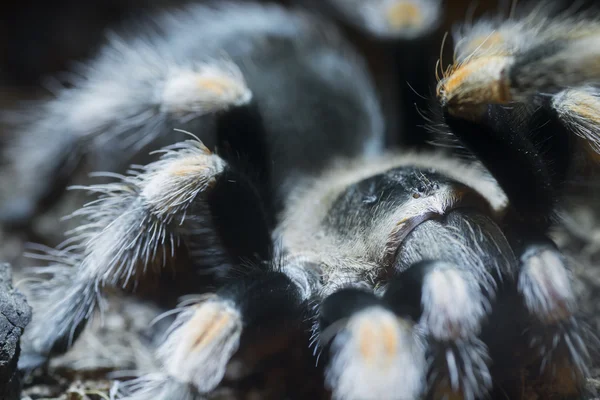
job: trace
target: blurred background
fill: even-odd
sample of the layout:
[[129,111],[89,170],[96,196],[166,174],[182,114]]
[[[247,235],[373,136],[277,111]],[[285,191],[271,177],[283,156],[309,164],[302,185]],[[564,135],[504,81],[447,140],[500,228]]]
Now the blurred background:
[[[32,98],[45,92],[42,88],[52,78],[56,78],[69,69],[75,62],[84,61],[93,55],[104,40],[106,29],[121,29],[128,21],[133,20],[146,13],[161,9],[180,6],[192,2],[188,0],[90,0],[86,1],[74,0],[4,0],[0,6],[0,104],[6,106],[19,99]],[[457,21],[463,20],[468,16],[475,16],[501,8],[506,10],[511,6],[507,0],[489,0],[475,2],[471,0],[446,0],[443,24],[431,40],[437,46],[426,49],[437,55],[442,35]],[[351,29],[347,29],[348,35],[367,57],[376,74],[378,63],[382,63],[385,59],[371,41]],[[282,0],[278,3],[289,4],[290,0]]]
[[[3,86],[22,90],[26,88],[35,88],[43,77],[66,70],[74,60],[83,60],[92,55],[102,42],[104,31],[108,28],[118,27],[129,19],[148,11],[171,6],[178,6],[192,1],[188,0],[91,0],[87,1],[73,0],[5,0],[0,7],[0,81]],[[497,9],[499,5],[505,7],[507,1],[485,0],[475,4],[473,0],[446,0],[444,21],[441,31],[447,30],[453,22],[463,20],[469,11],[478,15],[486,11]],[[290,3],[283,0],[278,3]]]

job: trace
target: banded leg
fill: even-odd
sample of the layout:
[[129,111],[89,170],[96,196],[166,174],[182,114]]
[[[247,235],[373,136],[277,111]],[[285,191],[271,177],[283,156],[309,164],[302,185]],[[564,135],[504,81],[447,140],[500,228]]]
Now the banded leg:
[[481,271],[458,266],[442,261],[422,261],[412,266],[393,280],[384,294],[384,299],[401,315],[410,315],[418,324],[419,330],[424,334],[427,341],[428,383],[427,397],[433,399],[456,398],[473,400],[485,395],[491,387],[492,381],[488,365],[490,359],[487,348],[479,337],[482,325],[490,312],[496,289],[496,285],[491,275]]
[[[37,288],[33,286],[34,318],[23,343],[33,351],[44,355],[67,350],[100,301],[102,291],[106,286],[134,289],[142,277],[159,273],[165,267],[181,263],[181,249],[185,247],[193,262],[200,267],[215,266],[225,271],[241,259],[268,259],[271,254],[270,232],[260,198],[242,173],[233,170],[218,156],[212,153],[198,140],[191,140],[165,148],[160,159],[122,178],[119,182],[82,188],[91,192],[100,194],[100,198],[74,213],[88,222],[71,232],[71,237],[61,249],[49,252],[47,257],[54,264],[40,272],[53,274],[54,278],[44,282]],[[223,208],[225,197],[230,208]]]
[[318,276],[314,272],[300,265],[289,264],[278,269],[269,263],[264,271],[257,271],[227,284],[213,294],[196,303],[184,305],[177,319],[171,327],[164,342],[157,353],[163,364],[164,374],[159,378],[153,375],[140,378],[125,385],[120,398],[131,400],[153,399],[162,400],[172,399],[173,393],[177,393],[182,398],[200,398],[214,389],[224,377],[228,363],[240,345],[240,338],[246,332],[258,327],[263,332],[270,327],[275,328],[283,321],[292,321],[302,329],[308,299],[319,287]]
[[484,104],[530,103],[569,88],[575,88],[598,83],[600,72],[598,65],[600,33],[597,20],[582,15],[575,18],[551,5],[543,4],[528,10],[518,10],[521,16],[504,20],[482,19],[474,24],[466,25],[455,31],[454,64],[445,71],[438,85],[438,97],[451,114],[459,118],[473,119],[485,111]]
[[526,225],[534,224],[542,231],[548,228],[552,214],[573,169],[579,167],[586,152],[579,151],[584,147],[596,162],[600,130],[598,92],[597,85],[600,81],[598,45],[600,38],[597,21],[584,15],[577,18],[553,7],[536,6],[521,16],[504,20],[483,20],[456,32],[455,62],[444,74],[438,85],[438,99],[444,111],[445,120],[462,145],[466,147],[487,167],[503,189]]
[[418,398],[424,388],[425,361],[422,343],[411,320],[398,315],[383,301],[372,293],[356,288],[346,288],[333,293],[321,303],[317,325],[319,344],[327,353],[326,386],[332,391],[334,399],[390,399],[405,400]]
[[148,151],[185,139],[172,128],[189,128],[191,122],[203,116],[248,103],[252,96],[238,67],[233,62],[216,59],[184,63],[177,60],[165,38],[158,39],[150,44],[143,39],[128,41],[112,37],[96,59],[81,67],[72,78],[71,87],[57,90],[56,97],[45,102],[28,106],[39,110],[35,113],[19,112],[6,116],[5,120],[15,134],[4,155],[13,174],[19,178],[15,188],[18,193],[1,206],[0,221],[6,225],[25,226],[35,214],[46,211],[60,198],[83,159],[87,160],[95,170],[121,171],[131,163],[145,163]]
[[545,382],[549,383],[554,392],[567,396],[581,395],[591,359],[588,346],[598,341],[578,317],[576,311],[576,299],[572,284],[572,279],[564,258],[550,240],[542,238],[525,246],[520,258],[520,274],[518,280],[518,290],[530,319],[526,335],[533,357],[537,360],[534,364],[540,371]]

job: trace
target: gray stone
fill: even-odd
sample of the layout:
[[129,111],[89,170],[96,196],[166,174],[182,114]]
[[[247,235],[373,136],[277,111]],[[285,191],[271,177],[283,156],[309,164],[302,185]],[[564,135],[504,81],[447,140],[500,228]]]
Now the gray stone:
[[5,263],[0,264],[0,399],[7,400],[19,400],[21,385],[17,364],[20,353],[20,338],[25,328],[31,319],[31,309],[26,300],[25,296],[18,290],[13,288],[11,268],[9,264]]

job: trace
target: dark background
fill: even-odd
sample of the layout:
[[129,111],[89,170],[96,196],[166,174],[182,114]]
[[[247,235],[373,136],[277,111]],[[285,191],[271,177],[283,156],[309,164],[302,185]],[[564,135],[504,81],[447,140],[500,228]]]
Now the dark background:
[[[72,60],[83,60],[92,55],[102,41],[104,29],[118,27],[130,18],[134,18],[144,12],[150,10],[189,3],[189,0],[56,0],[52,1],[38,0],[5,0],[0,7],[0,82],[5,86],[22,88],[36,86],[44,76],[67,70]],[[441,31],[447,30],[453,22],[463,20],[473,0],[446,0],[445,21]],[[498,1],[479,1],[475,9],[475,16],[498,7]],[[499,0],[503,5],[507,0]],[[279,3],[289,3],[289,1],[279,1]]]

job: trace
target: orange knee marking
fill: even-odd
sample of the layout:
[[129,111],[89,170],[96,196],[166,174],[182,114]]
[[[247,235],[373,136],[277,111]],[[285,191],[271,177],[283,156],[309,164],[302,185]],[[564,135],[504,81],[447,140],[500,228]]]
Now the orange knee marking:
[[[449,96],[458,91],[472,89],[466,87],[469,80],[474,73],[486,68],[490,64],[504,62],[505,57],[501,56],[493,56],[489,57],[484,57],[476,59],[461,65],[444,80],[442,86],[448,96]],[[504,88],[502,84],[498,84],[498,88],[490,87],[489,89],[493,94],[492,98],[502,102],[510,101],[510,96],[507,88]],[[475,89],[482,89],[480,88],[472,88]]]
[[[212,315],[198,316],[201,318],[209,319],[209,321],[198,321],[206,328],[199,331],[195,338],[191,348],[192,351],[199,351],[216,336],[220,333],[223,329],[231,320],[231,315],[225,312],[213,312]],[[190,323],[194,323],[191,320]]]
[[568,107],[571,112],[600,126],[600,99],[585,92],[581,92],[576,94],[576,101],[569,105]]
[[222,95],[226,93],[228,89],[231,89],[236,84],[228,79],[224,77],[199,77],[197,80],[197,84],[201,89],[206,91],[213,92],[217,95]]
[[483,52],[491,49],[505,43],[504,37],[498,32],[495,32],[489,35],[476,37],[469,42],[466,46],[465,51],[467,54],[477,52]]
[[365,321],[361,323],[358,332],[360,353],[367,363],[384,362],[391,362],[393,356],[397,351],[399,346],[397,332],[397,327],[393,320],[389,319],[382,321]]
[[360,352],[362,356],[367,362],[371,363],[376,356],[376,345],[377,333],[375,328],[371,324],[367,322],[363,322],[360,326],[359,330],[359,334]]
[[412,27],[421,25],[423,21],[423,16],[419,7],[410,2],[400,1],[389,7],[386,14],[386,18],[390,26],[394,29],[400,29],[406,27]]
[[192,175],[196,175],[204,173],[207,170],[208,166],[206,163],[206,159],[203,160],[194,158],[193,160],[183,160],[180,162],[175,163],[171,166],[170,171],[171,175],[181,177]]

